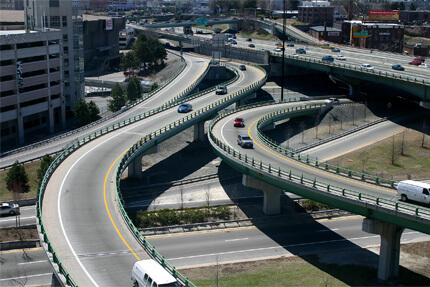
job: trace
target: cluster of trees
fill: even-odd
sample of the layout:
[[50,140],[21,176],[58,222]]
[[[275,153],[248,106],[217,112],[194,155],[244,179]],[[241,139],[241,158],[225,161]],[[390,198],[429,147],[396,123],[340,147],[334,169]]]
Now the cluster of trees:
[[141,210],[137,212],[135,221],[135,225],[140,228],[152,227],[159,226],[168,226],[182,224],[188,224],[206,222],[210,220],[210,219],[215,220],[229,220],[231,213],[227,206],[219,206],[217,207],[208,207],[192,209],[193,208],[187,208],[176,210],[165,209],[154,211],[145,211]]
[[91,100],[88,104],[83,98],[79,98],[77,102],[76,101],[75,106],[73,110],[74,116],[78,119],[78,123],[79,127],[84,126],[90,123],[99,119],[101,119],[99,115],[100,111],[97,105],[92,101]]
[[137,38],[132,47],[130,52],[125,54],[122,60],[122,70],[130,72],[130,70],[140,68],[143,63],[143,68],[151,68],[151,67],[164,64],[164,60],[167,59],[167,54],[166,50],[162,44],[156,39],[148,36],[144,34],[140,34]]
[[114,87],[111,92],[111,98],[113,99],[108,100],[108,109],[113,112],[120,110],[124,106],[125,106],[127,102],[132,102],[136,100],[142,96],[143,91],[140,80],[134,76],[128,83],[125,89],[122,88],[120,84],[116,83]]
[[[7,189],[13,193],[16,199],[19,199],[19,196],[15,196],[17,194],[26,193],[30,191],[29,178],[24,166],[17,161],[15,162],[6,175],[5,181]],[[53,158],[49,155],[45,155],[41,160],[39,168],[36,172],[37,172],[37,180],[40,182],[53,160]]]

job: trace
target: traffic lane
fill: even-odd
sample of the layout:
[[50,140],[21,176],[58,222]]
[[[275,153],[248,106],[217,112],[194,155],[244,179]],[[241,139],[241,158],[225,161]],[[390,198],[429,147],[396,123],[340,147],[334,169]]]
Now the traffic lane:
[[20,249],[4,251],[0,252],[0,258],[2,262],[0,276],[0,286],[25,286],[23,285],[38,286],[40,285],[47,286],[52,283],[52,269],[51,265],[47,259],[45,251],[42,248],[24,249]]
[[329,142],[307,150],[302,153],[306,154],[313,158],[318,158],[322,161],[327,161],[331,159],[372,144],[401,132],[405,129],[403,126],[389,121],[386,121],[362,130],[360,130],[349,135]]
[[[366,233],[361,230],[362,217],[354,216],[353,217],[325,220],[302,224],[295,224],[288,226],[279,225],[266,228],[251,227],[188,233],[146,237],[166,259],[177,267],[194,266],[246,260],[255,260],[270,257],[277,257],[293,255],[325,254],[330,256],[336,253],[340,256],[350,257],[350,250],[357,250],[359,254],[355,259],[359,260],[365,256],[372,259],[376,266],[378,258],[374,253],[361,248],[380,245],[380,236]],[[401,239],[402,243],[425,241],[430,241],[430,236],[414,231],[405,230]],[[337,262],[343,262],[348,259],[341,259]]]
[[[61,253],[58,257],[70,259],[67,266],[71,266],[72,271],[67,270],[72,274],[87,274],[76,277],[84,284],[98,284],[116,286],[123,284],[128,277],[129,270],[136,259],[131,256],[124,255],[127,251],[114,235],[113,228],[109,225],[100,194],[103,178],[103,172],[99,174],[102,170],[107,172],[107,168],[124,152],[140,138],[184,116],[173,109],[169,109],[145,120],[129,126],[121,130],[110,133],[89,143],[70,156],[56,171],[59,175],[51,177],[54,183],[49,182],[49,190],[52,190],[53,199],[46,199],[47,195],[45,195],[43,206],[58,206],[58,215],[53,215],[44,211],[43,216],[45,224],[52,217],[56,219],[50,222],[50,231],[47,227],[48,234],[53,234],[56,226],[62,226],[63,231],[59,238],[52,240],[57,245],[54,249]],[[120,259],[114,261],[106,259],[112,255],[122,256],[123,262],[120,269],[116,264]],[[64,199],[55,199],[55,193],[59,189]],[[115,198],[106,201],[116,207]],[[45,204],[45,200],[49,201],[53,200],[53,204]],[[122,218],[117,216],[119,223],[123,223]],[[68,246],[62,246],[62,242],[67,242]],[[213,102],[213,97],[208,99],[208,102]],[[109,270],[108,275],[101,270]],[[132,238],[127,229],[126,234]],[[142,251],[139,247],[135,249]],[[109,194],[113,196],[113,191]],[[130,239],[134,243],[134,238]]]
[[195,79],[201,75],[209,62],[209,60],[202,58],[183,54],[188,64],[181,74],[173,80],[171,84],[167,86],[161,91],[137,106],[122,113],[111,119],[105,121],[101,123],[60,139],[44,144],[40,147],[32,148],[28,150],[7,156],[2,158],[0,165],[2,167],[10,165],[17,160],[21,162],[32,159],[61,150],[79,138],[83,138],[101,129],[130,118],[134,117],[159,106],[179,94],[183,90],[193,83]]
[[[215,136],[231,147],[253,159],[257,162],[261,161],[266,164],[270,164],[274,170],[280,169],[286,171],[292,170],[294,174],[299,175],[303,174],[306,178],[316,179],[322,182],[359,192],[363,192],[391,199],[395,197],[395,192],[390,189],[360,181],[358,181],[322,170],[292,159],[271,149],[259,139],[256,129],[256,122],[263,116],[271,112],[283,109],[287,106],[281,105],[273,105],[261,108],[255,108],[241,111],[230,115],[220,120],[215,126],[213,130]],[[237,145],[237,138],[238,134],[249,134],[254,143],[253,149],[244,149]],[[237,116],[244,117],[247,123],[245,129],[237,129],[232,126],[232,120]],[[303,105],[303,102],[285,104],[290,107]],[[324,101],[309,101],[305,104],[309,104],[318,102],[322,103]]]
[[33,206],[24,206],[20,207],[20,214],[12,216],[1,216],[0,219],[0,229],[11,228],[13,228],[19,226],[23,227],[26,226],[35,225],[36,223],[36,212],[35,205],[31,205]]
[[[379,235],[369,234],[361,231],[362,217],[355,216],[353,217],[290,225],[274,225],[270,227],[250,227],[211,231],[207,231],[159,236],[148,236],[147,238],[166,259],[177,267],[192,266],[204,264],[211,264],[236,261],[295,255],[303,255],[324,253],[329,254],[338,252],[343,253],[347,250],[364,248],[370,246],[377,246],[381,243]],[[402,243],[430,240],[430,236],[406,229],[401,239]],[[369,256],[377,263],[377,257],[373,253],[363,249],[360,256]]]

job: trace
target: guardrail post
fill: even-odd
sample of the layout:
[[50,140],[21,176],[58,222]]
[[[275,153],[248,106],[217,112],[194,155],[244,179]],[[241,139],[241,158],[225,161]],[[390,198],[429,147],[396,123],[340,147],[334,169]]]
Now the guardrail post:
[[380,184],[379,179],[380,181],[379,176],[377,176],[376,179],[376,184],[380,185],[378,184]]
[[279,166],[278,171],[278,175],[280,178],[281,174],[281,168]]
[[330,184],[328,184],[327,187],[327,192],[330,192]]
[[306,159],[306,163],[309,164],[309,155],[307,153]]
[[316,185],[316,177],[313,182],[313,186],[315,189]]
[[339,173],[339,167],[337,163],[336,168],[336,173]]
[[292,176],[292,171],[290,169],[289,174],[289,180],[291,180]]
[[303,174],[302,174],[300,179],[300,183],[303,184]]
[[262,168],[262,160],[260,160],[260,171]]
[[365,174],[363,173],[361,173],[361,180],[363,180],[364,182],[365,178]]
[[271,164],[269,164],[268,171],[270,174],[271,172]]
[[318,158],[316,158],[315,165],[317,167],[319,167],[319,163]]
[[352,172],[349,168],[348,172],[348,176],[351,177],[352,176]]

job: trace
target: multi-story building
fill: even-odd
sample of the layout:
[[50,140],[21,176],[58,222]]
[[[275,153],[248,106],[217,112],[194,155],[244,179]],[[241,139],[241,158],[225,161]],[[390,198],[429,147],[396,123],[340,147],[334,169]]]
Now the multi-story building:
[[362,37],[356,38],[358,46],[362,48],[375,49],[394,52],[403,53],[404,31],[405,26],[403,25],[387,23],[362,23],[359,29],[362,36],[368,35],[366,37]]
[[413,11],[409,10],[401,10],[400,12],[399,19],[404,23],[420,23],[429,22],[430,20],[430,10],[422,10],[418,11],[414,10]]
[[0,9],[3,10],[23,10],[23,4],[24,0],[0,0]]
[[41,31],[31,31],[25,30],[0,30],[0,77],[1,81],[0,90],[0,103],[1,143],[2,151],[15,147],[22,144],[38,140],[42,137],[65,128],[65,102],[62,96],[62,84],[63,80],[62,69],[62,53],[61,48],[62,34],[60,30],[52,29],[45,29]]
[[329,26],[333,25],[335,7],[330,5],[329,1],[310,1],[308,2],[302,2],[302,4],[298,6],[298,20],[302,22],[308,23],[312,25],[323,25],[325,24]]
[[84,76],[83,38],[82,12],[79,5],[86,2],[77,1],[43,0],[25,0],[24,6],[25,18],[26,23],[30,29],[36,29],[43,30],[46,28],[53,28],[61,30],[62,37],[62,52],[63,68],[64,72],[63,77],[63,81],[64,85],[63,90],[66,106],[66,115],[71,116],[74,105],[77,100],[84,97],[84,85],[85,81]]

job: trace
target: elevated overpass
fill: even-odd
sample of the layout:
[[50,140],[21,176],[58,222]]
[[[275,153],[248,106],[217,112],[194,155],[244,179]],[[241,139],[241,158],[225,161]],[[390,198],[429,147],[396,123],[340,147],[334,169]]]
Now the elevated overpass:
[[[293,117],[319,113],[321,109],[327,108],[327,104],[315,102],[300,103],[282,103],[250,108],[246,107],[223,113],[212,121],[209,128],[209,135],[210,141],[217,155],[230,165],[244,174],[242,182],[244,185],[260,189],[264,192],[264,211],[268,214],[278,214],[280,209],[280,195],[283,190],[335,207],[365,216],[362,230],[381,235],[381,249],[378,273],[378,279],[385,280],[398,276],[400,235],[406,227],[430,234],[430,209],[392,200],[394,182],[361,173],[357,173],[349,170],[341,171],[315,159],[279,147],[276,143],[268,141],[261,130],[278,121]],[[243,117],[251,124],[245,128],[254,142],[254,149],[244,149],[236,148],[236,138],[238,133],[245,133],[245,131],[232,129],[229,123],[236,117]]]

